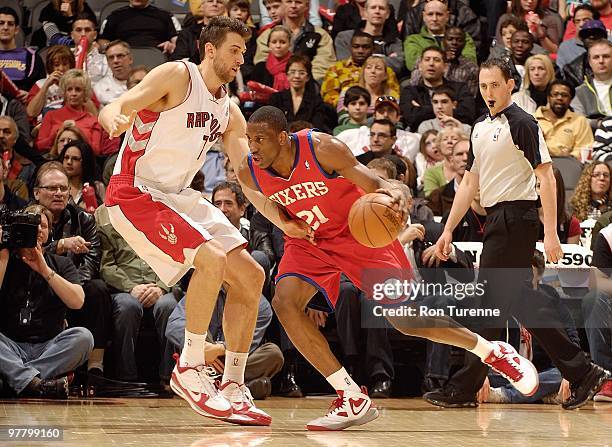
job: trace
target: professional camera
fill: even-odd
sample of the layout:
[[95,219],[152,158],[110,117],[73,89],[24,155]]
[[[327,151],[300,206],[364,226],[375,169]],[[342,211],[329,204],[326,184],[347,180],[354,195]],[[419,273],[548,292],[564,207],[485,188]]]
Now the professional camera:
[[2,236],[0,242],[0,249],[5,248],[11,249],[26,248],[34,248],[37,244],[38,227],[41,221],[41,216],[36,214],[10,210],[4,205],[0,205],[0,225],[2,228]]

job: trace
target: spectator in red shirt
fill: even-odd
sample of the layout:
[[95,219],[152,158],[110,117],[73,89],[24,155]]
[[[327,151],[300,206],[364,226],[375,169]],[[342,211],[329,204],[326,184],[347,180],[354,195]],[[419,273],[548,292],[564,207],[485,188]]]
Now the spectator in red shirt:
[[117,151],[119,146],[119,138],[110,140],[108,135],[103,129],[94,115],[87,111],[86,106],[87,99],[91,96],[92,87],[88,75],[81,70],[71,69],[60,79],[59,86],[64,98],[64,105],[59,109],[49,111],[44,117],[39,132],[35,141],[35,147],[41,152],[50,150],[57,133],[66,120],[73,120],[89,142],[96,155],[109,155]]

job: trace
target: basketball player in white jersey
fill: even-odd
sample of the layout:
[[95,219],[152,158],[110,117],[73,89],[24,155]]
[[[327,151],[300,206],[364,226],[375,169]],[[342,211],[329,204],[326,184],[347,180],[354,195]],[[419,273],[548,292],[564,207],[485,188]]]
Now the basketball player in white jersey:
[[[173,371],[170,385],[198,414],[244,425],[270,425],[271,417],[255,407],[248,389],[244,384],[244,370],[257,316],[259,300],[265,273],[244,249],[247,242],[218,209],[189,186],[195,174],[203,165],[207,151],[221,136],[232,166],[239,166],[249,150],[245,135],[246,123],[238,107],[230,101],[224,84],[233,80],[242,63],[249,30],[242,22],[225,17],[212,18],[200,36],[202,63],[198,66],[188,62],[169,62],[155,68],[137,85],[101,111],[99,121],[112,137],[127,132],[107,190],[106,203],[113,226],[168,286],[173,285],[193,266],[194,270],[187,292],[187,316],[184,347]],[[220,387],[216,387],[209,368],[205,367],[204,349],[206,333],[219,290],[224,284],[227,294],[223,323],[226,342],[225,367]],[[273,222],[296,237],[308,237],[310,231],[304,223],[289,221],[278,212]],[[267,197],[250,194],[249,199],[256,205],[266,207]]]

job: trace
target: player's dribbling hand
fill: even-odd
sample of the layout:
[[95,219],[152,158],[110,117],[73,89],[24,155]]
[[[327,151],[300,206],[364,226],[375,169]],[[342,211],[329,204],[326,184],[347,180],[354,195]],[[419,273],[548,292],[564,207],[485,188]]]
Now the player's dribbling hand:
[[406,223],[409,215],[409,203],[407,199],[408,196],[406,191],[402,190],[402,188],[398,185],[397,187],[380,189],[376,190],[376,193],[384,194],[390,196],[393,200],[391,205],[392,205],[396,212],[400,213],[403,225],[404,227]]
[[545,235],[544,240],[544,248],[546,256],[547,261],[555,263],[563,258],[563,251],[556,231],[553,235]]
[[451,252],[452,233],[448,230],[444,230],[436,244],[436,248],[435,253],[438,258],[443,261],[447,261]]
[[133,110],[129,115],[120,114],[115,116],[112,123],[111,130],[109,133],[110,138],[118,137],[119,136],[129,129],[135,118],[137,114],[137,110]]

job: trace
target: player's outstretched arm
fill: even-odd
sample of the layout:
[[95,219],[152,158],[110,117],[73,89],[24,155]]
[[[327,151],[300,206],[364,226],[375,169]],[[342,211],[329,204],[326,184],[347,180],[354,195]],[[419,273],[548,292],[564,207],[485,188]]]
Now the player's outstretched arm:
[[162,111],[180,104],[184,99],[189,83],[189,73],[187,67],[181,62],[172,62],[160,65],[147,74],[140,83],[120,96],[119,98],[103,108],[98,117],[100,123],[111,137],[119,136],[129,128],[135,118],[137,111],[144,109],[155,111]]

